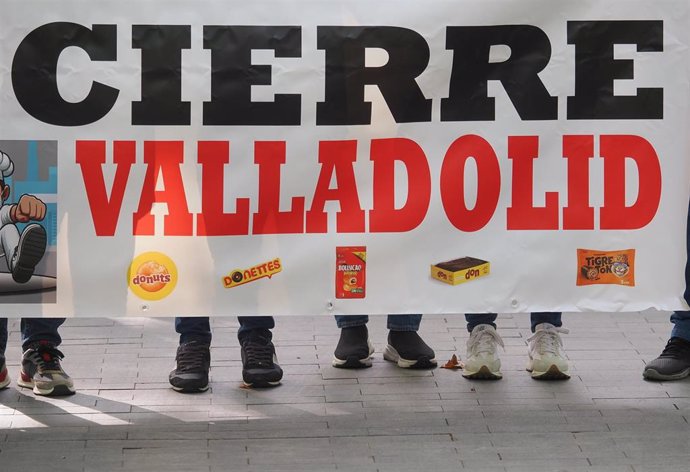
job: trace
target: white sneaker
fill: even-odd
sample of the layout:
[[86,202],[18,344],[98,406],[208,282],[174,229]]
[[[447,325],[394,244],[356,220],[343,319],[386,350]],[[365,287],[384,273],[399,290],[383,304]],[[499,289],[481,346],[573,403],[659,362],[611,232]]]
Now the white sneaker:
[[493,326],[485,324],[480,324],[473,329],[467,344],[467,353],[462,375],[466,378],[475,379],[496,380],[502,378],[502,373],[500,372],[501,362],[496,353],[496,345],[504,347],[504,343]]
[[568,362],[564,357],[560,350],[564,346],[559,333],[567,334],[568,330],[560,327],[556,327],[548,323],[542,323],[536,326],[534,334],[528,339],[529,355],[529,362],[526,370],[530,372],[533,379],[552,380],[569,379],[568,368]]

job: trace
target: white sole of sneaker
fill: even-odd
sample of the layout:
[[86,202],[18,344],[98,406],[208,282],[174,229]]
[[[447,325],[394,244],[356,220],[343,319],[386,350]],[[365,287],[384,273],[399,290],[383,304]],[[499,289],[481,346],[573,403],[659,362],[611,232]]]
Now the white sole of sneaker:
[[464,378],[476,380],[497,380],[502,379],[502,373],[499,371],[491,371],[488,366],[484,365],[475,371],[469,371],[464,368],[462,375]]
[[345,360],[334,357],[332,361],[332,366],[338,368],[364,368],[372,366],[372,356],[366,358],[360,359],[356,359],[350,358]]
[[71,395],[76,393],[74,387],[66,384],[60,384],[55,386],[48,389],[43,389],[37,386],[33,381],[27,382],[22,380],[21,375],[18,381],[17,380],[17,385],[24,388],[32,389],[34,394],[42,396],[64,396]]
[[281,384],[281,381],[269,382],[263,383],[259,385],[257,385],[249,383],[243,381],[241,385],[245,388],[268,388],[275,387]]
[[437,362],[435,358],[428,359],[426,358],[419,360],[410,360],[402,358],[397,351],[397,350],[390,345],[387,345],[383,353],[383,358],[388,361],[396,363],[400,368],[433,368],[437,366]]
[[171,388],[175,391],[183,393],[199,393],[207,391],[209,389],[209,385],[204,386],[206,387],[201,387],[194,389],[189,389],[178,387],[172,386],[171,384]]
[[373,346],[369,340],[368,342],[369,355],[366,357],[361,359],[357,359],[353,357],[346,359],[341,359],[334,356],[332,360],[332,366],[338,368],[366,368],[372,366],[372,356],[375,351]]
[[666,375],[668,374],[662,374],[657,371],[653,369],[647,369],[643,371],[643,379],[660,380],[678,380],[686,378],[690,375],[690,368],[689,368],[676,374]]
[[568,373],[561,371],[556,365],[552,365],[545,371],[541,371],[526,369],[530,373],[532,378],[538,380],[565,380],[570,379],[570,375]]

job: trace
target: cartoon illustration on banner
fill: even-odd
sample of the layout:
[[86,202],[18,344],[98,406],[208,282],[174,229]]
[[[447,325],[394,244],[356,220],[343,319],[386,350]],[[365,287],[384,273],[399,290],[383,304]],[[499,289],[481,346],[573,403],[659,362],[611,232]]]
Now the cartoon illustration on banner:
[[20,142],[0,142],[0,197],[2,201],[0,208],[0,245],[3,267],[0,271],[0,303],[50,303],[55,301],[56,278],[55,273],[55,247],[57,210],[56,206],[57,178],[57,162],[54,143]]

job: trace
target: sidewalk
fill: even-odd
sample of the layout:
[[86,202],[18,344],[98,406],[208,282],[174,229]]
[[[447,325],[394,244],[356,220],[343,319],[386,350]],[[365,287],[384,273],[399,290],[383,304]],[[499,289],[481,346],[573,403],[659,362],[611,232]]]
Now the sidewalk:
[[[13,383],[0,393],[0,471],[50,470],[55,471],[378,471],[624,471],[628,472],[689,470],[690,466],[690,380],[657,384],[641,380],[643,364],[660,353],[670,332],[668,313],[564,314],[564,324],[571,332],[563,337],[573,376],[568,382],[534,382],[525,371],[529,315],[501,315],[497,324],[507,347],[502,356],[504,379],[494,382],[466,380],[452,370],[407,371],[386,362],[380,357],[386,338],[385,317],[373,317],[368,326],[377,351],[373,368],[355,371],[335,369],[330,364],[339,333],[331,317],[278,317],[274,339],[285,376],[281,387],[269,390],[240,389],[241,367],[235,318],[215,318],[210,391],[201,394],[183,395],[171,390],[166,379],[173,364],[177,340],[171,319],[133,318],[107,319],[70,319],[62,326],[64,367],[76,381],[77,395],[55,399],[41,398],[15,386],[20,354],[18,320],[12,320],[7,359]],[[440,365],[455,353],[464,358],[467,336],[462,315],[424,317],[420,333],[436,351]]]

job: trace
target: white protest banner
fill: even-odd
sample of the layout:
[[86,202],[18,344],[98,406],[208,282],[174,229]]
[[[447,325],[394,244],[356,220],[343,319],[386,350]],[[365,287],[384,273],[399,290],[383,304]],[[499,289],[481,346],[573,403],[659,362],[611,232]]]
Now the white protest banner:
[[7,316],[120,316],[432,313],[682,309],[686,222],[690,187],[689,129],[690,45],[687,0],[376,1],[80,0],[1,0],[0,5],[0,141],[2,181],[0,299]]

